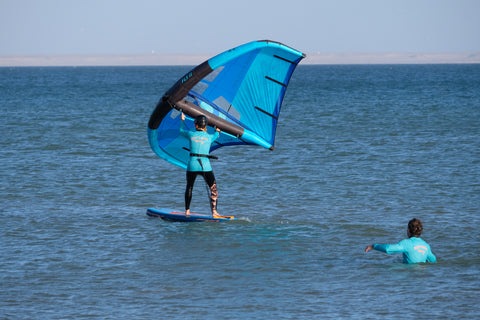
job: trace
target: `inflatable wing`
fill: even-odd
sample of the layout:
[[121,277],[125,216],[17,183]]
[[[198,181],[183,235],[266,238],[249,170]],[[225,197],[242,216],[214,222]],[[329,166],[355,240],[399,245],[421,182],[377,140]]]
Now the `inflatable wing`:
[[[264,40],[248,43],[222,53],[197,66],[176,82],[161,98],[150,118],[148,125],[148,137],[151,148],[161,158],[185,169],[189,158],[189,142],[179,132],[182,111],[188,116],[185,122],[186,128],[194,129],[193,120],[199,115],[206,115],[210,127],[217,127],[222,131],[220,136],[212,146],[210,152],[222,146],[239,145],[257,145],[273,150],[276,129],[282,102],[291,76],[299,62],[305,57],[303,53],[277,42]],[[213,132],[214,128],[209,128],[209,133]]]

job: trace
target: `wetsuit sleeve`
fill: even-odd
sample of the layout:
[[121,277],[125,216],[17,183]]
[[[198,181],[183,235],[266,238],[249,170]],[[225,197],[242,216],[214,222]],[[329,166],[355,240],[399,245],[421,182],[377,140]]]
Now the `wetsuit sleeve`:
[[373,245],[373,249],[389,254],[392,253],[402,253],[406,250],[405,249],[403,245],[401,240],[399,243],[395,244],[375,244]]
[[219,136],[220,133],[217,131],[216,130],[212,137],[212,142],[216,140]]
[[432,263],[436,262],[436,257],[430,250],[427,257],[427,261]]
[[183,121],[181,121],[180,128],[180,134],[185,137],[188,138],[188,132],[190,131],[186,130],[185,129],[185,122]]

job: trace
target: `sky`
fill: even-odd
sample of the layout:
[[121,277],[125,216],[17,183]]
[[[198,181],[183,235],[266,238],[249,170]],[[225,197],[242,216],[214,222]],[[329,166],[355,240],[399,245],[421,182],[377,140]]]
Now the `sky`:
[[480,0],[271,0],[132,0],[0,0],[0,55],[61,55],[84,54],[215,54],[253,40],[269,39],[281,42],[306,53],[423,52],[480,52]]

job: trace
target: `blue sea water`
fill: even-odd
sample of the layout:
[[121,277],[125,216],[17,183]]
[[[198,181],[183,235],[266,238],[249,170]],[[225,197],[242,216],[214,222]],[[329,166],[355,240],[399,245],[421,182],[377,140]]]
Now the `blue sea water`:
[[[274,151],[253,147],[224,147],[214,153],[221,159],[213,163],[220,194],[219,212],[236,215],[240,220],[226,223],[173,223],[145,216],[148,207],[183,208],[185,172],[156,157],[147,145],[146,124],[160,96],[191,67],[100,67],[0,68],[0,220],[0,319],[348,319],[474,319],[479,317],[480,279],[480,65],[374,65],[322,66],[300,65],[294,73],[283,104]],[[423,238],[430,244],[439,261],[435,264],[403,265],[400,256],[374,252],[364,253],[365,246],[372,243],[395,243],[406,237],[406,224],[415,216],[424,222]],[[199,181],[195,187],[192,210],[208,211],[207,193]]]

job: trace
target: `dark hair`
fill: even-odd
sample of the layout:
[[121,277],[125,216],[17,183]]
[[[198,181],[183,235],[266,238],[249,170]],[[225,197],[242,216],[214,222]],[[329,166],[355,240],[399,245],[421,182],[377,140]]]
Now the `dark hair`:
[[408,230],[411,236],[420,237],[421,234],[423,230],[423,226],[422,223],[419,219],[413,218],[415,219],[410,220],[408,224]]
[[203,115],[200,115],[196,117],[195,122],[195,126],[196,124],[199,128],[203,128],[202,129],[206,127],[208,123],[208,121],[207,117]]

